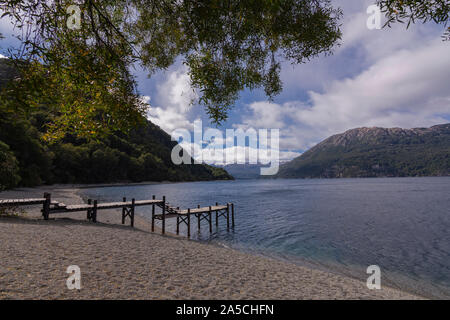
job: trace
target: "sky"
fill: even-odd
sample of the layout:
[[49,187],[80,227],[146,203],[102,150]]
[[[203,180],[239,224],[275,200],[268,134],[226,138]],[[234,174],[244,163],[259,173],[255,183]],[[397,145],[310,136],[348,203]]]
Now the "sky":
[[[369,30],[365,24],[370,15],[365,11],[375,1],[335,0],[333,4],[342,8],[344,13],[342,24],[343,37],[340,46],[335,48],[333,56],[321,56],[301,65],[291,65],[288,61],[282,65],[281,78],[283,82],[283,92],[270,102],[261,90],[243,92],[230,113],[228,121],[217,129],[222,130],[236,128],[279,129],[280,141],[280,161],[290,160],[329,136],[357,127],[425,127],[450,122],[450,42],[443,42],[441,38],[445,27],[431,23],[411,25],[408,31],[402,23],[389,28]],[[134,72],[138,81],[140,93],[149,104],[148,118],[170,134],[176,129],[192,130],[194,121],[201,118],[204,128],[212,126],[202,107],[191,103],[197,96],[190,86],[187,71],[182,63],[178,62],[167,70],[148,78],[145,71],[137,68]],[[0,23],[0,31],[7,39],[0,41],[0,54],[6,55],[5,48],[14,44],[10,22],[3,19]]]

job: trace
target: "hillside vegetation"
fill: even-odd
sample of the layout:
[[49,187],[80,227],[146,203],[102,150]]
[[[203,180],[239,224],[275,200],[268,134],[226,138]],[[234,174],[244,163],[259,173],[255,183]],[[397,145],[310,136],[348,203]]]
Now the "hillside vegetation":
[[280,167],[278,178],[327,178],[350,177],[393,177],[416,176],[445,176],[450,175],[450,123],[426,128],[405,129],[397,128],[361,128],[349,130],[342,134],[338,134],[328,138],[295,159]]
[[[128,135],[117,132],[101,139],[88,141],[67,136],[60,142],[50,145],[44,144],[41,138],[46,129],[46,125],[53,116],[46,107],[42,106],[25,116],[9,112],[0,112],[0,189],[10,188],[18,186],[35,186],[43,184],[64,183],[101,183],[124,182],[161,181],[187,181],[225,179],[233,179],[225,170],[205,165],[187,165],[175,166],[171,160],[171,151],[176,142],[170,140],[170,136],[150,121],[144,120],[142,125],[134,130]],[[0,59],[0,90],[14,75],[14,70],[5,59]]]

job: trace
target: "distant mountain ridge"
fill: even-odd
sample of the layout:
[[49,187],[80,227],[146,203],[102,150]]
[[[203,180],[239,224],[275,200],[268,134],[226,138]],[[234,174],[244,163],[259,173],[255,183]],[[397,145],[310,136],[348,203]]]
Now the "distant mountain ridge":
[[224,169],[225,170],[236,179],[258,179],[262,177],[261,174],[261,168],[263,167],[267,167],[267,165],[253,164],[230,164],[223,166],[219,166],[219,167]]
[[18,74],[16,70],[10,60],[5,58],[0,58],[0,88],[1,88],[7,84],[11,79],[13,79],[18,76]]
[[450,176],[450,123],[424,128],[405,129],[399,128],[381,128],[377,127],[352,129],[340,134],[329,137],[295,159],[281,166],[277,178],[328,178],[351,177],[373,177],[422,176]]

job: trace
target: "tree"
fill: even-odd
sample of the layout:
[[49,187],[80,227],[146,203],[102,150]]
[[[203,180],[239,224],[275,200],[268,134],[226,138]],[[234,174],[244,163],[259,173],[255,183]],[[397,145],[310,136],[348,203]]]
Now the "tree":
[[[404,23],[407,22],[407,27],[409,27],[411,23],[419,22],[426,23],[432,21],[438,24],[443,24],[445,27],[449,21],[450,3],[448,0],[378,0],[377,3],[383,13],[384,12],[387,19],[385,26],[389,26],[396,22]],[[450,28],[447,28],[443,36],[444,41],[450,37]]]
[[[243,89],[263,88],[268,97],[272,98],[283,89],[279,75],[282,61],[303,63],[320,54],[330,54],[340,38],[339,20],[342,14],[341,10],[332,7],[329,0],[206,0],[127,0],[56,0],[51,2],[44,0],[0,0],[0,7],[6,15],[16,21],[16,27],[23,31],[20,39],[23,45],[13,58],[22,62],[22,80],[8,90],[9,107],[16,108],[19,104],[23,110],[43,104],[53,106],[55,117],[46,136],[50,140],[57,140],[69,131],[84,136],[102,134],[112,129],[125,130],[136,123],[146,111],[129,68],[137,63],[148,70],[149,76],[181,60],[188,68],[192,85],[199,93],[199,103],[205,107],[213,122],[219,124],[226,120],[229,111]],[[75,4],[81,11],[80,20],[74,12],[66,9]],[[75,23],[73,28],[68,28],[67,19]]]
[[20,180],[19,171],[18,161],[16,159],[14,155],[10,150],[8,145],[0,141],[0,192],[8,188],[12,188],[16,186]]

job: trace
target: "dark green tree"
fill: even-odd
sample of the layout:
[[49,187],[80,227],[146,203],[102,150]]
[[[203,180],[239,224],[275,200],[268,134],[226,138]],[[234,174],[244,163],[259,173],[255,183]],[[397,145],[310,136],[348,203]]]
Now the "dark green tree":
[[20,180],[19,171],[18,161],[16,159],[14,155],[10,150],[8,145],[0,141],[0,191],[3,191],[4,189],[11,188],[17,185]]

